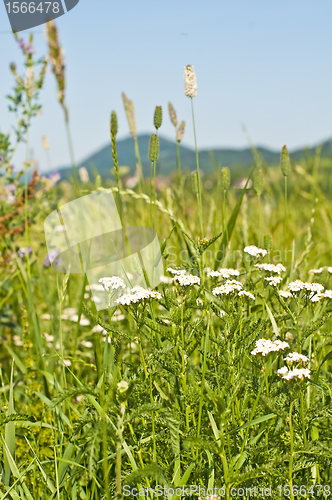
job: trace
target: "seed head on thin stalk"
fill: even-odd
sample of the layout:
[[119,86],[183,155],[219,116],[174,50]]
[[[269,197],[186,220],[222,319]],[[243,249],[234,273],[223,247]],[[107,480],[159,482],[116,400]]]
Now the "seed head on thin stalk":
[[185,121],[182,121],[177,129],[176,134],[176,140],[179,144],[182,141],[185,133]]
[[116,135],[118,131],[118,127],[117,116],[114,110],[111,114],[110,125],[110,131],[112,147],[112,152],[114,167],[114,171],[116,176],[118,187],[119,192],[120,190],[119,179],[118,162],[116,144]]
[[289,175],[290,166],[290,162],[289,155],[286,145],[285,144],[282,148],[280,164],[283,175],[286,177]]
[[156,106],[154,114],[154,125],[157,131],[161,126],[162,124],[162,108],[159,104],[158,106]]
[[24,85],[26,93],[26,94],[29,101],[33,96],[35,89],[35,82],[34,69],[33,65],[29,65],[26,70],[26,73]]
[[135,139],[137,139],[136,118],[134,106],[132,100],[129,100],[124,92],[122,92],[122,97],[125,110],[129,127],[131,137]]
[[185,95],[191,99],[191,104],[195,145],[196,159],[197,171],[198,193],[198,200],[197,198],[198,206],[198,211],[200,224],[201,238],[203,238],[203,231],[204,233],[203,224],[202,204],[201,185],[199,165],[199,160],[197,144],[195,123],[194,114],[193,99],[197,94],[197,84],[196,77],[194,69],[192,65],[187,65],[184,70],[184,81]]
[[72,168],[76,193],[78,196],[80,191],[79,184],[79,178],[75,160],[70,128],[69,123],[69,116],[67,107],[65,103],[65,86],[66,82],[65,77],[65,67],[64,52],[60,45],[57,28],[53,20],[46,23],[46,33],[49,50],[48,59],[51,65],[58,86],[57,95],[60,104],[63,109],[65,118],[66,132],[71,161]]
[[58,87],[57,96],[60,103],[63,108],[65,113],[66,121],[68,121],[68,114],[67,109],[64,102],[65,94],[65,67],[64,52],[60,45],[57,28],[53,20],[51,20],[46,24],[48,47],[49,45],[49,61],[56,79]]
[[192,98],[196,96],[197,94],[197,83],[194,68],[192,65],[187,65],[185,68],[184,72],[185,88],[185,95],[188,97]]
[[142,183],[144,183],[143,168],[140,155],[137,137],[136,121],[136,117],[135,112],[133,101],[129,100],[124,92],[122,92],[122,98],[129,127],[130,135],[134,140],[135,148],[136,166],[139,177],[139,188],[142,193]]
[[149,149],[149,159],[151,162],[155,162],[158,159],[159,155],[159,142],[158,138],[156,134],[152,134],[150,138]]
[[230,171],[228,167],[223,167],[221,170],[221,182],[222,188],[226,191],[230,186]]
[[117,116],[115,111],[112,111],[111,116],[110,128],[111,130],[111,135],[115,135],[113,136],[116,137],[118,130],[118,123]]
[[170,119],[174,127],[177,127],[178,122],[176,112],[172,104],[169,101],[168,106]]

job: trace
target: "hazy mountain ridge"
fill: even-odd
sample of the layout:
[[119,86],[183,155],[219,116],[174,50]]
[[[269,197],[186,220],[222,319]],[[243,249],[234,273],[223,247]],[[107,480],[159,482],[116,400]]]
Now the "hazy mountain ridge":
[[[206,173],[213,171],[216,165],[227,166],[231,168],[236,166],[249,167],[254,164],[254,160],[252,152],[249,148],[221,148],[219,149],[200,150],[199,154],[200,168]],[[108,144],[79,163],[78,167],[85,166],[91,175],[93,168],[97,169],[102,178],[109,178],[113,169],[113,162],[111,144]],[[176,143],[159,135],[160,152],[157,164],[157,173],[167,175],[176,169]],[[130,168],[129,175],[133,175],[135,171],[136,160],[135,155],[134,143],[133,138],[130,137],[117,141],[117,150],[119,166],[126,166]],[[150,161],[148,159],[148,154],[150,135],[146,134],[141,134],[138,138],[141,159],[145,176],[149,176],[151,167]],[[193,170],[196,166],[196,159],[195,150],[189,147],[181,145],[180,149],[181,161],[182,170]],[[260,154],[269,165],[277,165],[280,160],[280,152],[275,151],[262,147],[256,147]],[[321,144],[322,150],[322,157],[332,158],[332,141],[328,140]],[[298,161],[307,154],[305,148],[301,148],[290,152],[291,159]],[[72,171],[70,167],[63,167],[59,169],[64,177],[70,176]],[[311,155],[315,154],[316,147],[312,147],[307,150]]]

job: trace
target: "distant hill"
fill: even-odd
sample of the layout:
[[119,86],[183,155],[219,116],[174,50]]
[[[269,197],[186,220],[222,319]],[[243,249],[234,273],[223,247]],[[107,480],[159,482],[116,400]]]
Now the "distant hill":
[[[225,149],[199,150],[200,169],[206,173],[210,172],[218,165],[233,167],[249,167],[254,164],[253,154],[250,148],[236,149],[227,148]],[[103,179],[111,177],[113,169],[113,160],[112,156],[111,145],[109,144],[93,154],[78,164],[78,167],[85,166],[90,175],[96,168]],[[157,162],[157,173],[167,175],[176,169],[176,146],[175,142],[159,136],[160,150],[159,158]],[[134,175],[136,162],[135,157],[134,142],[132,138],[128,137],[117,142],[117,149],[119,166],[126,166],[130,169],[128,175]],[[138,135],[138,141],[144,174],[147,178],[150,174],[151,165],[148,159],[148,154],[150,135],[146,134]],[[181,165],[183,170],[187,169],[194,170],[196,166],[196,161],[195,150],[186,146],[181,146]],[[262,147],[256,147],[260,154],[267,164],[272,165],[277,165],[280,160],[280,152],[273,151]],[[332,158],[332,140],[322,143],[322,156]],[[307,154],[304,148],[290,152],[291,158],[296,161],[302,158]],[[63,177],[67,177],[71,175],[71,167],[60,168]],[[315,155],[315,147],[307,150],[311,155]]]

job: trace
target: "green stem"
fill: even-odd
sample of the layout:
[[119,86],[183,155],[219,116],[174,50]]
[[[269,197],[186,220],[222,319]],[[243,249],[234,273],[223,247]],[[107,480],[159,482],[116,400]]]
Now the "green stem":
[[294,496],[292,491],[293,485],[293,476],[292,478],[293,470],[293,458],[294,442],[293,427],[292,418],[292,414],[293,400],[290,405],[289,418],[290,439],[291,441],[290,457],[289,464],[289,476],[290,496],[291,500],[294,500]]
[[[155,413],[156,412],[152,411],[152,426],[153,444],[153,460],[156,464],[156,448],[155,429]],[[152,376],[150,371],[150,397],[151,403],[155,403],[154,402],[152,391]]]
[[181,166],[180,153],[180,144],[177,140],[176,142],[177,152],[177,169],[179,186],[182,206],[182,211],[183,217],[185,220],[185,211],[184,192],[184,180],[182,176]]
[[[284,230],[284,244],[285,254],[286,252],[286,241],[287,223],[287,176],[285,176],[285,213]],[[286,258],[286,255],[285,256]]]
[[197,144],[196,133],[195,124],[194,111],[193,102],[193,98],[191,98],[191,107],[192,111],[193,127],[195,144],[196,160],[197,170],[198,198],[198,203],[199,219],[200,223],[201,237],[203,238],[204,234],[203,227],[202,204],[201,187],[200,171],[199,166],[199,160]]
[[209,337],[210,319],[209,317],[206,332],[204,346],[203,367],[202,372],[201,387],[201,391],[199,407],[198,425],[197,428],[197,440],[200,436],[201,422],[204,391],[204,386],[206,370],[207,349]]
[[69,122],[69,118],[67,114],[65,116],[65,123],[66,133],[69,151],[72,169],[76,194],[79,198],[80,195],[79,178],[76,164],[75,159],[73,146],[71,132]]

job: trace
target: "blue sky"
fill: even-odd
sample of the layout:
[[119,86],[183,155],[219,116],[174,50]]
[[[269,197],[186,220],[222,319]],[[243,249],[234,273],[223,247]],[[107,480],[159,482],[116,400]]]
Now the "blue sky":
[[[256,0],[207,0],[203,2],[183,0],[143,1],[80,0],[78,6],[57,21],[67,64],[67,97],[76,158],[80,160],[109,142],[109,114],[114,108],[119,114],[119,138],[128,136],[128,128],[123,110],[121,95],[122,90],[134,101],[139,132],[153,132],[152,120],[155,104],[164,107],[164,121],[160,133],[170,138],[174,138],[174,130],[168,118],[167,103],[172,102],[180,119],[188,123],[184,144],[194,144],[191,121],[190,100],[183,93],[183,69],[186,64],[194,65],[198,83],[198,93],[194,103],[199,147],[242,147],[247,144],[240,125],[245,123],[254,143],[278,150],[285,142],[289,148],[311,145],[329,137],[332,131],[331,94],[332,68],[331,62],[332,32],[331,28],[332,4],[331,0],[280,0],[276,2]],[[49,70],[41,98],[44,108],[41,116],[35,119],[30,137],[30,145],[42,171],[46,169],[46,158],[41,146],[41,134],[49,137],[53,167],[68,164],[69,158],[61,110],[55,98],[56,87],[53,76]],[[3,131],[10,130],[11,120],[4,95],[12,88],[12,76],[8,68],[10,61],[23,62],[13,38],[3,2],[0,6],[0,126]],[[42,33],[44,27],[37,27],[35,37],[36,47],[40,56],[46,52],[46,43]],[[23,158],[23,149],[16,154],[17,167]]]

